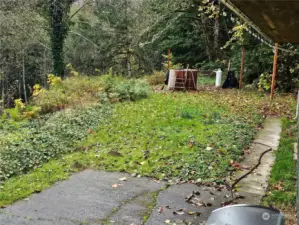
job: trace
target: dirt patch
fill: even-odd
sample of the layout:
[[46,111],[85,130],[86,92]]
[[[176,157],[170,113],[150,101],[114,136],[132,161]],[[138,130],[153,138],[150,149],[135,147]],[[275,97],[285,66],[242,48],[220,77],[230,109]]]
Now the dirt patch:
[[280,210],[284,213],[284,214],[286,217],[286,221],[285,225],[294,225],[298,224],[296,222],[296,209],[292,208],[284,208]]

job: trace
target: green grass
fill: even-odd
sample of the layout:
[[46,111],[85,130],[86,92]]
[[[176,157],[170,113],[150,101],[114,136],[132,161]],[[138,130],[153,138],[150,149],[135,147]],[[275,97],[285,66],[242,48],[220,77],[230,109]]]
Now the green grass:
[[203,86],[208,85],[215,85],[215,76],[199,76],[198,79],[197,83],[199,83],[197,84]]
[[99,163],[98,168],[113,171],[125,171],[151,177],[176,179],[217,179],[223,177],[226,173],[230,160],[237,160],[242,153],[243,147],[249,143],[255,131],[255,124],[249,124],[236,115],[231,115],[227,107],[217,105],[210,99],[202,95],[180,94],[171,94],[167,95],[159,94],[141,102],[117,105],[114,113],[86,143],[87,146],[96,144],[100,147],[95,148]]
[[244,146],[248,144],[256,130],[255,128],[263,121],[261,117],[265,113],[272,115],[293,115],[292,106],[294,102],[292,98],[280,97],[271,105],[267,105],[268,98],[252,93],[230,90],[223,92],[176,93],[162,94],[154,94],[150,98],[139,101],[115,104],[112,116],[103,121],[100,125],[86,141],[78,144],[77,152],[63,156],[59,159],[55,159],[32,170],[27,174],[13,177],[0,184],[0,207],[7,205],[24,198],[35,192],[39,192],[58,181],[66,179],[73,173],[89,168],[111,171],[124,171],[140,175],[161,178],[188,180],[211,180],[221,182],[226,175],[231,160],[239,160]]
[[296,163],[293,158],[293,145],[297,140],[296,123],[291,120],[283,119],[283,129],[280,141],[279,147],[276,153],[276,160],[272,170],[271,175],[269,182],[269,189],[267,195],[264,199],[264,204],[269,205],[278,206],[295,206],[296,202]]
[[0,195],[0,206],[6,205],[50,186],[58,180],[66,179],[71,173],[88,168],[101,169],[111,171],[124,171],[150,177],[188,180],[193,179],[214,180],[220,180],[226,175],[230,160],[238,160],[242,153],[243,147],[249,143],[255,131],[255,126],[260,120],[247,120],[237,115],[232,114],[228,106],[215,104],[212,96],[205,94],[194,94],[180,93],[178,94],[156,94],[147,99],[133,103],[116,104],[113,115],[103,123],[82,145],[81,151],[66,156],[58,160],[51,161],[36,169],[31,173],[9,179],[2,184]]
[[[198,82],[197,80],[198,85],[203,86],[215,86],[216,79],[216,75],[209,76],[205,75],[203,75],[198,77]],[[224,72],[222,75],[221,83],[222,85],[225,81],[226,79],[226,75]]]

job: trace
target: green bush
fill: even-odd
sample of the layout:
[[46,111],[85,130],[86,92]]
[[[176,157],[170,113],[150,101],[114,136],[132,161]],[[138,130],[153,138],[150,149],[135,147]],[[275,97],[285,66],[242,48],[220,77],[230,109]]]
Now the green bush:
[[92,77],[84,76],[72,77],[62,81],[59,85],[50,85],[49,90],[43,89],[34,96],[32,102],[36,106],[41,107],[41,114],[58,111],[67,108],[79,108],[99,103],[103,100],[99,99],[104,96],[100,93],[106,93],[112,101],[119,101],[132,100],[132,101],[147,97],[150,92],[150,88],[146,81],[137,79],[126,79],[116,76],[107,75],[99,77]]
[[23,120],[22,114],[19,114],[21,113],[17,110],[19,109],[13,108],[9,109],[5,109],[5,112],[7,113],[3,114],[3,118],[8,118],[6,117],[13,119],[15,121],[19,121]]
[[153,71],[155,72],[151,75],[146,77],[146,79],[150,85],[155,85],[164,84],[165,78],[165,72],[161,71]]
[[94,77],[81,76],[77,77],[72,77],[62,81],[59,85],[51,85],[48,90],[42,89],[37,95],[33,97],[32,103],[36,106],[41,107],[41,112],[44,113],[54,112],[63,109],[71,107],[78,107],[85,106],[91,104],[97,103],[99,100],[97,94],[102,89],[103,85],[103,80],[99,77]]
[[109,98],[113,101],[134,101],[148,97],[151,91],[151,89],[149,85],[145,80],[139,79],[126,79],[119,77],[105,76],[104,79],[104,84],[105,82],[104,89],[106,93],[107,93]]
[[264,73],[266,74],[261,74],[260,78],[259,79],[258,87],[259,91],[266,91],[266,92],[270,90],[271,88],[272,74]]

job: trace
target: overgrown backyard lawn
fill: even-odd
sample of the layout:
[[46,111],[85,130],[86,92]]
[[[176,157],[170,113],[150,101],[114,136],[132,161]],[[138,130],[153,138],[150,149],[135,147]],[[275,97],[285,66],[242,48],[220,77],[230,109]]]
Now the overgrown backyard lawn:
[[[46,124],[36,134],[31,132],[29,137],[22,137],[17,141],[17,145],[9,145],[12,153],[8,150],[6,155],[10,157],[8,162],[24,162],[27,174],[12,177],[0,184],[0,207],[26,197],[35,192],[39,192],[60,180],[66,179],[73,173],[89,168],[113,171],[121,171],[142,176],[148,176],[159,179],[183,180],[212,181],[222,182],[230,170],[232,161],[242,161],[243,150],[252,139],[257,129],[261,127],[265,115],[286,116],[293,116],[294,98],[287,96],[279,96],[271,103],[266,96],[256,93],[233,90],[227,91],[212,91],[193,93],[164,93],[152,94],[149,98],[133,102],[118,103],[106,110],[102,107],[80,110],[73,114],[65,114],[61,112],[49,117]],[[3,167],[15,170],[19,164],[6,164],[2,158]],[[24,138],[32,148],[28,149],[21,144]],[[33,163],[38,159],[40,164],[36,165]],[[32,156],[28,162],[28,154]],[[62,138],[63,144],[58,141]]]
[[250,142],[256,129],[257,124],[262,121],[257,116],[246,119],[242,115],[232,114],[228,106],[217,104],[210,96],[201,94],[157,94],[148,99],[134,103],[118,104],[111,118],[104,123],[87,141],[86,146],[96,145],[90,153],[90,157],[94,158],[97,168],[101,169],[122,171],[160,178],[199,179],[220,179],[227,174],[227,170],[230,165],[231,160],[239,160],[246,145]]

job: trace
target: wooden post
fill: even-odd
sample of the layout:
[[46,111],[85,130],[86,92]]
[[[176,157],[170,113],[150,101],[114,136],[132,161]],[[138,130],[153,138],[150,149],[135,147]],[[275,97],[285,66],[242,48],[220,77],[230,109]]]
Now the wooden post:
[[230,71],[231,65],[231,61],[229,59],[228,68],[228,73]]
[[271,90],[271,101],[274,97],[275,85],[276,80],[277,68],[278,52],[278,50],[279,44],[277,43],[275,43],[275,52],[274,56],[273,69],[272,81]]
[[245,54],[245,48],[243,45],[242,50],[242,55],[241,64],[240,77],[239,84],[239,88],[242,89],[243,76],[244,72],[244,68]]
[[168,71],[170,69],[171,55],[171,51],[172,50],[168,49]]

